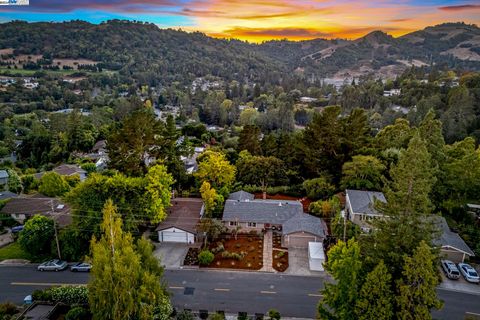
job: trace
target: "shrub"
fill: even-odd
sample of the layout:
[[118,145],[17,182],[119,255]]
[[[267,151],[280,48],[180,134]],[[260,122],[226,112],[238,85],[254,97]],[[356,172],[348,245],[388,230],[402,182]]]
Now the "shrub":
[[303,186],[305,190],[308,197],[315,200],[320,199],[324,199],[330,197],[335,191],[335,186],[328,181],[325,177],[320,177],[313,179],[304,181]]
[[67,304],[88,304],[88,291],[87,287],[83,286],[63,286],[59,287],[54,287],[50,289],[53,302],[61,302]]
[[271,320],[280,320],[281,316],[278,310],[275,309],[271,309],[268,311],[268,315]]
[[18,312],[17,307],[15,304],[8,302],[0,304],[0,319],[4,318],[1,316],[13,315],[17,313]]
[[222,253],[222,258],[229,259],[242,260],[246,255],[246,253],[242,251],[241,253],[229,252],[230,251],[225,251],[223,252]]
[[68,312],[65,316],[65,320],[85,320],[89,319],[89,313],[85,308],[78,306],[76,307],[74,307],[68,311]]
[[35,290],[32,294],[32,299],[35,301],[53,301],[52,298],[51,290],[49,289],[45,289],[47,290]]
[[217,247],[211,250],[213,253],[217,253],[222,252],[225,250],[223,243],[219,242],[217,243]]
[[213,262],[214,258],[214,254],[208,250],[203,250],[199,253],[198,258],[200,266],[201,265],[208,265]]
[[208,319],[211,320],[223,320],[225,319],[225,315],[221,313],[217,312],[215,313],[211,315],[210,315]]
[[40,182],[38,179],[36,179],[34,175],[28,174],[30,175],[24,175],[22,178],[23,192],[26,193],[30,193],[30,192],[38,190]]
[[65,179],[65,178],[56,173],[52,171],[53,172],[48,172],[44,174],[40,180],[39,192],[47,196],[53,197],[62,195],[66,193],[70,189],[70,185]]
[[191,311],[187,310],[186,310],[179,312],[176,317],[177,320],[194,320],[194,316]]
[[280,251],[277,255],[277,258],[280,258],[284,256],[285,254],[285,252],[284,251]]
[[97,171],[96,165],[93,163],[85,163],[81,165],[81,168],[87,172],[87,174],[93,173]]

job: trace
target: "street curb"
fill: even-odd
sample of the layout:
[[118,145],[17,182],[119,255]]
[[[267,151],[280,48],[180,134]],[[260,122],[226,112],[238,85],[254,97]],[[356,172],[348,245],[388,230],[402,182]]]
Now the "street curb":
[[218,272],[229,273],[227,272],[236,273],[242,273],[265,274],[269,274],[279,276],[303,277],[318,278],[326,279],[330,278],[327,274],[323,275],[305,275],[291,274],[287,274],[279,272],[271,272],[256,270],[233,269],[215,268],[201,268],[195,267],[197,268],[187,267],[180,267],[178,268],[165,268],[165,270],[172,271],[188,271],[192,270],[206,272]]
[[480,296],[480,292],[475,292],[464,290],[454,289],[442,287],[438,286],[440,287],[437,287],[438,290],[447,291],[455,292],[460,293],[468,294],[472,295],[476,295]]

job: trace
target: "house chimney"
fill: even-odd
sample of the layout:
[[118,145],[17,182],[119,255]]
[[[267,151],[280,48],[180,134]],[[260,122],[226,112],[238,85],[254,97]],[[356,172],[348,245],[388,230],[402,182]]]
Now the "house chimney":
[[267,196],[266,192],[264,190],[263,195],[263,200],[266,200],[267,199],[266,195]]

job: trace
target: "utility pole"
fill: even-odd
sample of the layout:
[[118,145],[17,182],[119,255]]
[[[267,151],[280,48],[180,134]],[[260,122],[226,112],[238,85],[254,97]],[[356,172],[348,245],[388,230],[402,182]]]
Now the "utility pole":
[[344,218],[344,222],[343,237],[343,241],[346,242],[346,217],[347,213],[346,209],[345,209],[343,217]]
[[51,200],[50,203],[51,205],[52,215],[54,223],[54,227],[55,237],[57,249],[58,258],[61,260],[61,255],[59,243],[57,228],[57,224],[56,219],[54,215],[54,209],[55,211],[53,200]]

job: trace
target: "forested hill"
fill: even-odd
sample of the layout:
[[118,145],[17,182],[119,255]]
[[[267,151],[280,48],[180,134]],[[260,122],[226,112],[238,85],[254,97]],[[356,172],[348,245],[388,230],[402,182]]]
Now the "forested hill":
[[259,45],[233,40],[214,39],[198,32],[192,33],[169,29],[161,29],[153,24],[113,20],[97,25],[81,21],[58,23],[29,23],[17,21],[2,24],[0,30],[0,49],[14,49],[14,54],[43,55],[46,59],[57,58],[88,59],[101,63],[102,68],[114,70],[145,83],[171,82],[175,81],[188,82],[199,76],[213,75],[228,79],[263,81],[274,83],[289,77],[293,74],[319,78],[328,77],[353,77],[373,73],[384,78],[398,75],[411,65],[422,66],[438,65],[465,70],[480,70],[480,30],[477,26],[460,23],[449,23],[427,28],[399,38],[394,38],[378,30],[354,41],[319,39],[295,42],[286,40],[265,42]]
[[210,74],[228,79],[258,78],[276,74],[284,71],[283,66],[267,56],[252,50],[251,45],[243,42],[214,39],[198,32],[190,33],[169,29],[161,29],[153,24],[148,24],[114,20],[98,25],[77,21],[61,23],[29,23],[17,21],[3,24],[0,28],[0,49],[13,48],[16,54],[41,55],[51,58],[82,58],[102,62],[107,69],[119,69],[126,75],[131,75],[142,82],[193,80],[196,77]]

